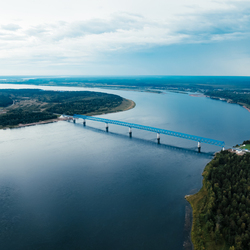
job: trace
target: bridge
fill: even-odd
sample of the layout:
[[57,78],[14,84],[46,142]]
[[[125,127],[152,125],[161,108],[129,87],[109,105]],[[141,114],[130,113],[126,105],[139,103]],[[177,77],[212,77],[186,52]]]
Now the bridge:
[[120,121],[108,119],[89,116],[76,114],[73,116],[66,116],[72,119],[73,119],[74,124],[76,119],[83,119],[83,125],[86,126],[86,120],[89,120],[106,123],[106,130],[108,133],[108,124],[113,124],[128,127],[129,129],[129,136],[132,137],[132,128],[149,131],[157,133],[157,140],[159,144],[160,142],[160,134],[163,134],[171,136],[178,137],[184,139],[192,140],[198,142],[198,152],[200,152],[201,147],[201,143],[205,143],[208,144],[222,147],[224,151],[224,147],[225,145],[224,141],[221,141],[207,138],[178,132],[173,131],[169,130],[163,129],[147,126],[131,123]]

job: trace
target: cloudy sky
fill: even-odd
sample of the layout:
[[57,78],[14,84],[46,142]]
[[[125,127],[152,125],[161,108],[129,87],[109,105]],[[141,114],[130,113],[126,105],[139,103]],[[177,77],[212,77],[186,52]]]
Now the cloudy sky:
[[9,0],[0,2],[0,75],[245,75],[250,76],[250,1],[234,0],[129,0],[124,1],[114,0]]

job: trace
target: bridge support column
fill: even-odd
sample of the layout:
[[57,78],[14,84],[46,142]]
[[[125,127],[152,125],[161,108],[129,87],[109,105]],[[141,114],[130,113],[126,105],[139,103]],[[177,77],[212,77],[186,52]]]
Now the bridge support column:
[[83,122],[83,126],[86,126],[86,120],[84,118]]
[[160,143],[160,135],[161,134],[157,133],[157,141],[159,145]]
[[133,128],[129,127],[129,136],[132,137],[132,129]]
[[201,144],[202,143],[198,142],[198,150],[199,154],[201,150]]
[[106,132],[108,132],[108,123],[106,123]]

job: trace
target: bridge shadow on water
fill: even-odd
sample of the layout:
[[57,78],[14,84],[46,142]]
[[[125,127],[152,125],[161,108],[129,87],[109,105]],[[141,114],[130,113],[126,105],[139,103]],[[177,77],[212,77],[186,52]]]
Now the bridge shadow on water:
[[73,125],[78,126],[83,128],[83,129],[92,131],[100,134],[104,134],[108,136],[112,136],[117,137],[128,140],[132,140],[138,143],[146,145],[152,145],[150,146],[165,148],[172,151],[178,151],[182,153],[191,154],[204,158],[209,158],[212,156],[214,156],[215,152],[198,152],[197,147],[192,147],[188,148],[180,147],[162,143],[158,144],[156,138],[154,139],[146,139],[135,137],[129,137],[129,133],[123,133],[125,134],[120,133],[116,133],[111,131],[106,132],[106,131],[100,128],[97,128],[88,126],[84,126],[80,123],[76,123]]

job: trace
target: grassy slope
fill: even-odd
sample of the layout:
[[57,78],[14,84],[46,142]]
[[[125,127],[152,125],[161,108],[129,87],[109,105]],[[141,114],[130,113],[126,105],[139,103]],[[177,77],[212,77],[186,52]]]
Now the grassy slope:
[[239,147],[242,149],[246,149],[250,150],[250,144],[247,144],[244,146]]

